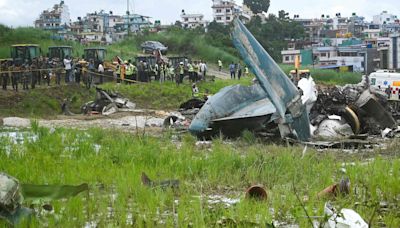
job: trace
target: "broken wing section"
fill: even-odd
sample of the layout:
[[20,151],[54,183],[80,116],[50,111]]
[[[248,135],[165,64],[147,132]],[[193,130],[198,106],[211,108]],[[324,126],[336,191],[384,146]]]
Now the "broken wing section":
[[308,140],[310,136],[310,127],[308,115],[305,107],[301,102],[300,94],[296,87],[280,68],[277,64],[248,30],[238,18],[234,22],[234,29],[232,33],[234,44],[247,64],[255,74],[261,86],[268,96],[268,97],[275,106],[277,113],[281,119],[277,121],[280,128],[282,137],[292,134],[301,140]]

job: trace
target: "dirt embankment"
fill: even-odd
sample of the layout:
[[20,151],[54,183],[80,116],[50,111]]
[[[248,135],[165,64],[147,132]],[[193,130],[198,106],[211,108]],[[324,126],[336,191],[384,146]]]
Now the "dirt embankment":
[[43,117],[41,118],[53,117],[61,113],[61,105],[65,99],[69,99],[71,104],[71,111],[80,112],[80,106],[94,97],[94,93],[92,90],[88,90],[82,87],[74,85],[57,87],[59,86],[54,86],[48,87],[43,85],[40,87],[32,90],[32,89],[26,91],[20,90],[17,92],[10,89],[6,90],[0,90],[0,117],[14,116],[25,117]]

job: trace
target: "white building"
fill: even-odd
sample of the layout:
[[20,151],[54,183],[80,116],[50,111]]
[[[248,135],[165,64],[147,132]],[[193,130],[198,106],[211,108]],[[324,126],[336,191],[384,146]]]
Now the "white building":
[[182,10],[181,19],[181,23],[183,28],[188,28],[188,29],[200,27],[205,28],[209,23],[208,21],[204,20],[204,15],[202,14],[186,14],[184,10]]
[[394,23],[399,20],[398,19],[397,16],[393,15],[394,14],[390,14],[386,11],[383,11],[381,14],[373,16],[373,23],[376,24],[381,25],[386,24],[390,24]]
[[238,5],[233,1],[235,0],[213,0],[213,6],[212,4],[213,13],[213,17],[216,22],[222,24],[227,25],[233,21],[234,17],[240,13],[240,9]]
[[364,33],[366,37],[366,38],[371,39],[376,39],[380,37],[381,31],[380,29],[366,29],[365,28]]
[[59,4],[55,4],[52,9],[45,10],[41,13],[39,17],[35,22],[35,27],[38,28],[45,29],[43,30],[61,31],[65,30],[70,24],[70,17],[69,10],[68,6],[63,2],[65,1],[61,1]]
[[300,63],[301,61],[301,52],[300,50],[292,49],[292,48],[287,50],[283,50],[281,51],[282,59],[282,63],[285,64],[294,64],[296,56],[300,56]]

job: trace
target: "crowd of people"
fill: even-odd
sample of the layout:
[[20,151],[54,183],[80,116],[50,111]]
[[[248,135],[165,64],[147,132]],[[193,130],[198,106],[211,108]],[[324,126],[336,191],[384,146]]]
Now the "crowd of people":
[[[82,59],[67,56],[63,59],[42,57],[34,58],[31,62],[27,61],[21,63],[10,61],[5,61],[0,64],[0,83],[5,91],[10,85],[16,92],[21,86],[23,90],[33,89],[38,85],[45,85],[49,86],[52,83],[57,86],[63,84],[79,84],[83,83],[87,88],[91,88],[95,84],[101,84],[105,81],[104,78],[108,77],[110,81],[122,82],[129,84],[139,82],[147,82],[156,81],[161,83],[167,81],[173,81],[178,85],[183,83],[184,78],[187,77],[193,83],[200,81],[205,80],[207,76],[208,68],[206,61],[191,61],[187,59],[179,59],[179,61],[158,62],[153,60],[153,64],[147,59],[139,60],[135,62],[128,60],[124,61],[118,57],[115,58],[113,69],[109,69],[105,73],[105,67],[103,62],[96,62],[92,59],[88,61]],[[232,62],[228,68],[232,79],[236,79],[236,77],[240,80],[243,75],[248,75],[250,70],[246,67],[243,68],[241,64]],[[218,59],[218,67],[221,72],[223,68],[222,61]]]
[[162,61],[156,62],[152,64],[144,60],[138,61],[137,65],[133,64],[131,60],[123,61],[117,57],[117,64],[115,72],[115,76],[118,82],[124,81],[128,84],[134,82],[150,82],[153,80],[161,83],[167,81],[173,81],[179,84],[183,83],[183,80],[187,75],[190,81],[195,82],[205,80],[207,73],[208,68],[206,62],[202,61],[194,61],[192,62],[186,59],[180,62],[175,64],[171,61],[167,62]]
[[[249,68],[246,66],[245,65],[244,69],[240,63],[236,63],[232,62],[229,66],[229,71],[231,79],[236,79],[236,75],[239,81],[243,75],[246,76],[250,75],[249,74]],[[218,67],[219,71],[222,71],[223,67],[222,61],[220,60],[218,60]]]
[[0,83],[3,90],[7,90],[8,86],[11,86],[13,90],[18,91],[21,85],[23,90],[34,89],[38,85],[45,85],[50,86],[53,80],[55,85],[78,83],[79,85],[82,81],[89,89],[91,87],[95,73],[105,73],[101,72],[102,64],[101,62],[96,69],[93,59],[88,62],[81,59],[73,59],[69,56],[67,56],[63,59],[42,57],[34,58],[31,62],[27,61],[21,62],[11,60],[2,62],[0,68]]

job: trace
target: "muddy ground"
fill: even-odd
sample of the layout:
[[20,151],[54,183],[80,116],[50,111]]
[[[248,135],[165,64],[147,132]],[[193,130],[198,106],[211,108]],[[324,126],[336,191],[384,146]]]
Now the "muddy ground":
[[107,129],[115,129],[130,132],[141,132],[145,131],[157,134],[162,132],[162,126],[165,118],[169,116],[170,112],[163,111],[143,110],[136,110],[133,112],[121,112],[109,116],[95,115],[81,115],[81,114],[69,116],[61,115],[48,119],[32,119],[16,117],[6,117],[0,120],[0,125],[3,125],[7,127],[11,127],[30,128],[32,121],[37,121],[40,126],[51,128],[65,128],[86,129],[96,127]]

